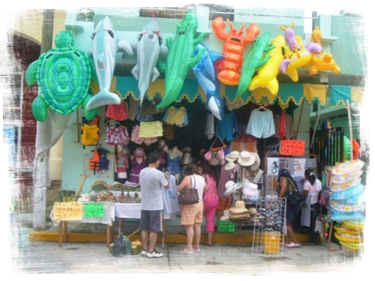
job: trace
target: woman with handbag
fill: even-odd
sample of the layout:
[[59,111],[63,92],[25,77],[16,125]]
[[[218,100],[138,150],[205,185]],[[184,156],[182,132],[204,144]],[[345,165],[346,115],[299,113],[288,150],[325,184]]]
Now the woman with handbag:
[[309,230],[308,242],[307,245],[317,245],[318,232],[315,231],[315,225],[319,210],[319,204],[318,202],[319,198],[319,194],[322,189],[322,186],[320,181],[316,176],[312,169],[307,169],[304,174],[305,178],[303,187],[304,191],[303,194],[305,198],[306,198],[310,205],[307,209],[310,213]]
[[213,246],[212,240],[215,224],[215,217],[217,209],[219,205],[219,197],[217,191],[217,184],[218,180],[217,177],[208,164],[208,163],[204,158],[199,161],[198,166],[199,173],[204,177],[207,186],[207,190],[204,194],[203,199],[204,210],[204,214],[206,221],[206,230],[208,235],[205,245],[209,246]]
[[[195,235],[195,243],[194,248],[196,251],[200,251],[201,225],[203,218],[203,195],[207,188],[204,178],[198,173],[198,168],[196,164],[192,163],[186,166],[185,176],[181,183],[178,187],[177,191],[180,193],[179,197],[179,201],[181,205],[181,225],[185,226],[186,233],[187,237],[187,246],[179,253],[186,254],[193,254],[193,238]],[[193,197],[193,195],[189,195],[185,197],[186,201],[182,201],[182,197],[185,193],[188,189],[195,189],[198,196],[197,201],[199,202],[195,203],[187,202],[188,197]],[[188,190],[193,191],[195,190]]]
[[[296,214],[298,211],[299,205],[292,205],[287,199],[286,208],[286,214],[287,234],[286,241],[284,245],[288,248],[292,248],[299,247],[300,245],[297,240],[294,233],[293,227],[293,223],[295,219]],[[279,171],[278,184],[279,182],[278,195],[278,199],[286,198],[293,190],[297,188],[296,186],[292,186],[293,182],[292,178],[289,172],[285,169],[280,169]]]

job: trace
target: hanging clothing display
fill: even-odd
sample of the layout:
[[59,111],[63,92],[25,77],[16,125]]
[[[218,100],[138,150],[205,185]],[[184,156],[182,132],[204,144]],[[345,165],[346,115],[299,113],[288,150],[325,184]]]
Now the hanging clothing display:
[[158,137],[144,138],[139,137],[139,133],[140,129],[139,125],[134,125],[136,126],[133,126],[131,135],[130,140],[135,143],[141,145],[139,144],[145,143],[145,145],[149,145],[158,141]]
[[179,155],[173,158],[168,154],[166,156],[168,165],[167,167],[167,171],[172,175],[176,175],[180,173],[180,162],[181,156]]
[[210,112],[207,114],[206,125],[205,133],[208,139],[210,139],[214,137],[215,135],[214,118],[214,115]]
[[128,180],[129,181],[133,183],[139,183],[139,174],[142,169],[146,166],[146,161],[142,158],[141,162],[138,162],[136,157],[135,156],[131,162],[132,169],[131,169]]
[[257,138],[266,138],[271,137],[274,133],[275,135],[275,127],[273,115],[272,111],[269,110],[263,107],[264,111],[260,110],[260,108],[252,111],[250,116],[246,130],[246,134],[252,135]]
[[110,145],[114,145],[119,144],[125,145],[128,144],[129,140],[129,137],[127,129],[125,126],[117,124],[118,125],[107,125],[106,136],[106,143]]
[[228,170],[223,166],[220,171],[220,174],[218,182],[218,186],[217,190],[219,198],[231,198],[233,197],[231,193],[229,196],[225,196],[224,193],[226,190],[225,185],[228,181],[232,181],[236,182],[239,169],[239,165],[237,163],[234,167]]
[[162,137],[163,135],[163,126],[162,122],[158,121],[153,121],[151,122],[140,122],[139,137],[143,138]]
[[294,130],[293,119],[291,115],[286,113],[284,110],[281,114],[282,115],[277,114],[274,119],[275,129],[275,133],[273,136],[280,139],[290,139],[294,137]]
[[186,108],[182,106],[183,107],[178,108],[173,106],[169,106],[165,112],[163,119],[164,122],[169,125],[175,125],[178,127],[184,127],[188,125],[188,116]]
[[127,178],[127,171],[129,167],[129,154],[127,150],[123,146],[118,144],[116,147],[116,167],[117,177],[122,179]]
[[124,121],[128,119],[129,119],[128,114],[128,104],[124,101],[122,101],[121,104],[117,105],[118,104],[108,104],[106,107],[105,117],[116,121]]
[[233,112],[229,112],[231,113],[224,114],[223,119],[217,121],[216,126],[215,134],[223,140],[227,140],[229,142],[239,133],[239,129],[238,127],[236,114]]
[[164,206],[163,215],[163,219],[174,219],[177,212],[180,212],[180,206],[178,202],[178,196],[177,189],[176,180],[175,176],[171,175],[170,175],[168,180],[170,185],[169,189],[163,188],[163,198]]

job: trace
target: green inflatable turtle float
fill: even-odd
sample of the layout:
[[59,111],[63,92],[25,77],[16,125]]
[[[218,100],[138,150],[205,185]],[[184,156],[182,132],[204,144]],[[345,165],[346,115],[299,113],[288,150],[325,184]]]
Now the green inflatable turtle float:
[[32,86],[36,81],[39,87],[39,94],[34,100],[32,104],[32,111],[35,118],[41,122],[45,122],[47,117],[47,108],[65,116],[75,111],[82,104],[86,119],[91,120],[97,114],[97,108],[86,110],[86,104],[93,96],[89,88],[91,79],[96,76],[93,65],[92,60],[84,51],[74,48],[74,38],[69,31],[61,31],[56,36],[55,41],[56,47],[40,55],[39,59],[31,63],[27,69],[25,79],[28,86]]

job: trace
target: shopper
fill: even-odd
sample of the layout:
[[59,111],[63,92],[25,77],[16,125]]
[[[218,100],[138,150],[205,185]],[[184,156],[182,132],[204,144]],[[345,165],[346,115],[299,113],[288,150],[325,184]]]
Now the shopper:
[[181,225],[185,226],[187,237],[187,246],[179,253],[188,254],[193,254],[193,238],[195,235],[195,243],[194,248],[196,251],[200,251],[201,225],[203,218],[203,194],[207,188],[204,178],[198,174],[198,169],[196,164],[192,163],[187,166],[185,172],[185,176],[178,188],[178,192],[180,192],[186,188],[195,188],[198,190],[199,198],[199,202],[195,204],[181,205]]
[[203,199],[204,210],[204,214],[206,221],[207,240],[206,243],[207,246],[213,246],[212,239],[215,226],[215,217],[219,203],[219,199],[217,191],[217,184],[218,180],[215,174],[210,167],[204,158],[199,161],[198,166],[199,173],[204,177],[207,186],[207,190],[204,194]]
[[[295,236],[293,228],[293,223],[294,221],[299,208],[299,205],[294,206],[290,204],[287,199],[286,208],[286,214],[287,234],[285,246],[286,247],[290,248],[299,247],[300,245]],[[279,184],[278,193],[278,197],[279,199],[284,198],[287,196],[287,192],[288,190],[292,190],[298,187],[294,187],[290,186],[291,182],[288,178],[292,179],[292,177],[289,172],[285,169],[280,169],[279,172],[278,182]]]
[[321,181],[317,177],[312,169],[307,169],[304,173],[305,179],[303,187],[304,191],[303,194],[306,199],[305,203],[310,205],[306,209],[310,214],[309,230],[308,243],[307,245],[317,245],[318,232],[315,231],[315,226],[317,217],[319,213],[319,204],[318,202],[319,198],[319,194],[322,189]]
[[142,241],[142,250],[141,254],[150,258],[158,258],[164,255],[155,250],[158,234],[158,233],[162,231],[162,212],[164,208],[162,188],[166,188],[169,189],[168,173],[164,173],[158,170],[160,155],[158,152],[154,151],[149,154],[148,159],[148,166],[140,171],[139,177],[139,181],[141,188],[142,195],[141,206],[141,211],[140,226]]

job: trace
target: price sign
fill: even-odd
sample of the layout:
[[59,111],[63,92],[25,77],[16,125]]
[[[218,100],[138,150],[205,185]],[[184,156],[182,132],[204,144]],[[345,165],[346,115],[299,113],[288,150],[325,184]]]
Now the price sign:
[[305,153],[305,141],[301,140],[282,140],[280,143],[280,155],[303,156]]
[[84,212],[84,218],[103,218],[105,214],[104,205],[103,203],[88,203],[84,204],[84,209],[83,214]]
[[55,221],[67,221],[82,220],[82,202],[55,202],[54,205],[53,217]]

